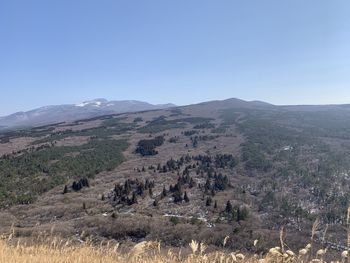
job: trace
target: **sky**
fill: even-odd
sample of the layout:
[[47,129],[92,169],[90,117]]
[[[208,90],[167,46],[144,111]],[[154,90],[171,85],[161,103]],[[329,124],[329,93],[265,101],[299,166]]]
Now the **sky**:
[[350,103],[350,1],[344,0],[149,0],[0,0],[0,116],[45,105],[73,103],[99,98],[114,100],[134,99],[155,103],[173,103],[181,105],[217,99],[236,98],[265,101],[275,104],[317,104]]

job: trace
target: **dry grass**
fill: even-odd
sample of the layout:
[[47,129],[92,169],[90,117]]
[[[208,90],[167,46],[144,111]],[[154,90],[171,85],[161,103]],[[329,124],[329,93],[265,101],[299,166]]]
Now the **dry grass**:
[[[66,241],[53,236],[43,237],[39,236],[36,243],[28,245],[18,240],[14,241],[15,231],[12,226],[11,234],[0,236],[0,263],[109,263],[158,263],[162,262],[167,263],[276,263],[323,263],[327,252],[327,248],[325,248],[314,251],[314,236],[319,222],[317,219],[312,227],[310,243],[296,252],[289,250],[287,245],[284,240],[284,231],[281,227],[280,234],[280,246],[271,248],[265,255],[258,255],[254,254],[246,255],[237,251],[233,252],[224,248],[230,236],[226,236],[223,241],[221,250],[211,252],[207,252],[207,245],[203,243],[192,240],[189,246],[191,252],[184,255],[181,251],[175,252],[170,249],[166,251],[161,248],[160,242],[143,241],[137,244],[132,248],[127,251],[119,249],[119,244],[102,243],[98,246],[88,241],[78,245],[74,244],[70,241]],[[330,262],[339,262],[343,263],[348,262],[349,254],[347,250],[339,254],[339,260]],[[252,242],[255,248],[259,242],[259,239]],[[347,216],[350,222],[350,207]]]
[[[66,241],[53,236],[53,232],[47,237],[38,237],[37,242],[29,245],[14,239],[15,231],[13,227],[10,233],[0,237],[0,263],[109,263],[158,263],[162,262],[167,263],[276,263],[324,263],[327,252],[327,248],[319,249],[314,252],[314,236],[320,220],[316,220],[312,227],[310,243],[296,252],[290,250],[284,239],[284,231],[281,227],[280,234],[280,246],[274,247],[270,249],[263,255],[250,254],[245,255],[237,251],[233,252],[225,248],[227,242],[230,237],[225,237],[222,244],[223,248],[217,251],[207,252],[207,245],[193,240],[189,245],[190,253],[184,254],[181,250],[177,252],[171,249],[167,250],[161,249],[161,242],[142,241],[127,251],[120,249],[119,244],[103,243],[96,245],[89,241],[78,245],[74,244],[70,241]],[[339,259],[331,262],[339,262],[343,263],[348,262],[348,250],[339,253]],[[259,243],[259,239],[252,242],[254,248]],[[349,224],[350,218],[350,207],[347,214]]]
[[[206,253],[207,246],[199,242],[193,241],[189,244],[192,253],[184,257],[181,252],[175,253],[171,250],[164,252],[161,248],[159,242],[140,242],[127,252],[122,253],[117,245],[112,246],[108,244],[97,246],[93,246],[88,244],[78,245],[73,245],[69,242],[64,243],[64,241],[54,238],[45,243],[33,245],[27,245],[18,243],[14,244],[10,237],[5,240],[0,240],[0,263],[65,263],[95,263],[99,262],[108,263],[142,263],[157,263],[161,262],[174,263],[216,263],[237,263],[241,262],[262,263],[279,262],[283,263],[294,262],[302,263],[307,262],[325,262],[323,259],[328,249],[320,249],[309,259],[312,247],[308,244],[297,253],[278,247],[271,248],[266,255],[262,256],[255,255],[247,256],[239,252],[217,251]],[[349,252],[345,251],[339,255],[340,260],[335,262],[346,262]],[[281,243],[283,243],[282,236],[281,234]],[[259,241],[255,240],[254,245]]]

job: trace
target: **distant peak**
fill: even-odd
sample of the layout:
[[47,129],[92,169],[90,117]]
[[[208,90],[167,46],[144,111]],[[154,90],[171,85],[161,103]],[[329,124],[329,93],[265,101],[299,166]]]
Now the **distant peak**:
[[74,105],[78,107],[93,106],[98,107],[102,105],[103,104],[109,103],[108,102],[108,100],[102,98],[98,98],[98,99],[91,100],[89,101],[85,101],[81,103],[76,104]]
[[98,98],[91,101],[94,102],[101,102],[106,103],[109,101],[106,99],[102,98]]

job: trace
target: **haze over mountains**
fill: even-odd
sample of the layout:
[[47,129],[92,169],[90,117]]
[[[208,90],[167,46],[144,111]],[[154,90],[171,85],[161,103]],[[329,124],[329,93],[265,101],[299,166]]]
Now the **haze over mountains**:
[[94,117],[111,114],[142,111],[168,108],[176,106],[173,104],[168,104],[154,105],[146,102],[133,100],[109,101],[105,99],[94,99],[96,100],[87,101],[77,104],[71,104],[47,106],[42,107],[25,112],[19,112],[6,116],[0,118],[0,129],[23,128],[62,122],[73,121],[81,119]]

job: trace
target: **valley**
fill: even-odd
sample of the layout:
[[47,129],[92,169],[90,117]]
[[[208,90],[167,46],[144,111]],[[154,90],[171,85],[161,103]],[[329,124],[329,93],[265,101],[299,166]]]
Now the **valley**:
[[[213,248],[222,247],[222,241],[228,236],[226,248],[252,253],[260,253],[278,243],[280,228],[285,227],[287,245],[294,249],[309,242],[312,224],[319,217],[320,223],[315,232],[321,243],[325,229],[327,241],[336,244],[346,244],[346,214],[349,198],[350,108],[345,105],[323,106],[276,106],[260,102],[248,102],[236,99],[229,99],[173,108],[138,112],[114,114],[20,130],[4,131],[0,136],[0,200],[1,212],[0,233],[5,234],[14,231],[16,238],[31,240],[39,235],[52,234],[66,238],[73,238],[75,242],[84,242],[90,239],[97,243],[104,241],[121,242],[130,247],[136,242],[158,240],[168,247],[184,247],[192,240],[201,240]],[[253,247],[252,240],[259,240],[258,245]]]

